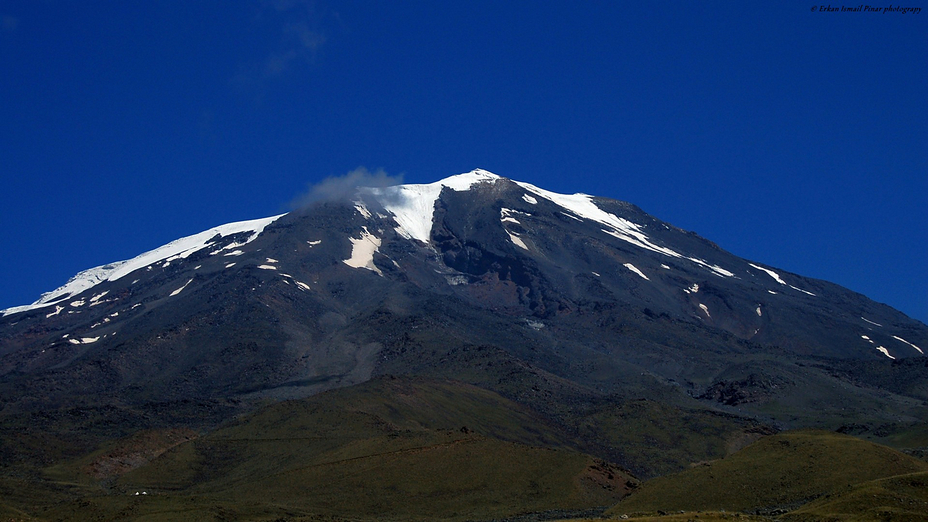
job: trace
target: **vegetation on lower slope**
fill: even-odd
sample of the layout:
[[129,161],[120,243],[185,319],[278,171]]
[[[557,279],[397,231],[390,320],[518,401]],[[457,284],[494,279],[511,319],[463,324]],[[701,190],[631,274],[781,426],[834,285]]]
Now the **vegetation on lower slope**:
[[744,440],[752,442],[761,436],[772,434],[774,430],[731,415],[718,414],[707,410],[688,409],[646,400],[637,400],[624,402],[604,404],[589,411],[578,420],[580,437],[585,440],[599,441],[616,449],[622,463],[628,466],[640,479],[663,475],[685,469],[695,462],[723,457],[739,447]]
[[911,521],[928,521],[928,471],[890,477],[856,484],[811,502],[788,514],[785,518],[790,521],[843,520],[848,521],[886,520]]
[[928,423],[882,423],[877,425],[858,423],[854,423],[840,427],[839,432],[895,448],[915,457],[928,461]]
[[[433,520],[489,520],[542,512],[553,515],[613,506],[607,513],[615,519],[624,514],[670,520],[723,520],[734,516],[771,517],[800,520],[874,520],[884,518],[915,520],[927,501],[928,462],[846,434],[818,431],[771,433],[770,429],[738,417],[647,400],[611,400],[607,397],[569,406],[572,412],[555,419],[486,389],[446,378],[386,377],[292,401],[274,402],[229,420],[220,427],[194,430],[175,428],[144,429],[98,444],[95,450],[78,451],[104,434],[107,415],[95,410],[80,420],[72,414],[56,413],[47,433],[4,431],[4,467],[0,479],[0,520]],[[686,471],[649,480],[641,487],[629,472],[600,458],[606,446],[629,462],[647,462],[651,470],[666,471],[694,465]],[[924,444],[924,425],[869,427],[863,434],[918,448]],[[49,460],[33,460],[32,454],[50,441],[63,441]],[[67,445],[69,429],[87,440]],[[701,456],[726,456],[722,458],[692,465]],[[119,410],[117,420],[129,414]]]
[[[356,519],[485,519],[553,509],[582,509],[613,504],[638,482],[618,467],[570,448],[570,439],[529,410],[494,393],[458,382],[427,379],[382,378],[357,386],[335,390],[306,399],[272,404],[197,438],[186,432],[142,432],[108,444],[88,455],[46,468],[41,485],[54,494],[27,494],[2,507],[5,513],[25,512],[42,520],[142,520],[263,519],[324,517]],[[8,479],[0,485],[10,491],[21,485]]]
[[[568,438],[580,450],[620,464],[642,479],[686,469],[691,463],[723,457],[732,450],[731,444],[743,439],[754,440],[760,435],[774,433],[770,428],[748,417],[718,412],[680,393],[678,388],[665,384],[656,384],[651,377],[643,375],[640,369],[612,368],[628,379],[627,390],[609,394],[576,383],[519,360],[503,350],[489,346],[457,346],[451,341],[444,342],[419,329],[411,329],[415,344],[439,347],[431,354],[390,354],[389,360],[398,368],[413,367],[439,379],[460,379],[508,398],[544,415],[543,424],[554,424],[558,432],[568,434]],[[537,415],[532,425],[539,424]],[[543,442],[515,439],[531,443]]]
[[814,499],[866,481],[928,470],[928,463],[914,458],[892,449],[845,435],[820,431],[796,431],[766,437],[727,458],[703,464],[683,472],[654,479],[644,483],[640,489],[609,510],[610,514],[712,510],[768,512],[794,509]]
[[[525,409],[490,392],[458,383],[387,378],[303,400],[276,404],[223,429],[177,447],[150,464],[125,475],[118,483],[123,492],[142,489],[159,494],[195,494],[229,502],[268,503],[298,512],[361,517],[481,518],[557,508],[578,508],[610,504],[625,494],[635,481],[614,466],[575,451],[550,446],[564,445],[556,434]],[[530,446],[524,442],[542,443],[549,447]]]

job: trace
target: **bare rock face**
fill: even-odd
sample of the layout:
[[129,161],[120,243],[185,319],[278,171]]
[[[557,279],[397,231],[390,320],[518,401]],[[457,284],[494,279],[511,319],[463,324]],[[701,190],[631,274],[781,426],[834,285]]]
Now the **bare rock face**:
[[698,398],[708,400],[712,400],[730,406],[766,401],[776,397],[778,389],[788,386],[792,383],[781,377],[760,375],[753,373],[744,379],[729,381],[716,381]]

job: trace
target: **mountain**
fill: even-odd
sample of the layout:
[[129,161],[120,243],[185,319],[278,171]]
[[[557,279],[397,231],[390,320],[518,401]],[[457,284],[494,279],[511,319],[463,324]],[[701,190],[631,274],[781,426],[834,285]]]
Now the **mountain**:
[[[574,452],[571,462],[610,461],[642,478],[678,471],[697,461],[718,458],[780,428],[816,427],[886,438],[928,421],[928,326],[840,286],[734,256],[712,242],[649,215],[630,203],[581,194],[565,195],[477,170],[429,184],[357,189],[346,198],[322,200],[288,214],[220,226],[152,250],[133,259],[86,270],[32,304],[2,311],[0,332],[0,464],[27,476],[39,467],[81,458],[107,444],[151,430],[210,433],[239,415],[256,413],[281,400],[321,400],[327,390],[350,389],[390,377],[437,380],[457,390],[475,386],[497,397],[471,423],[489,447],[514,443]],[[490,419],[523,415],[538,439],[492,430]],[[451,429],[452,421],[426,425],[428,430]]]

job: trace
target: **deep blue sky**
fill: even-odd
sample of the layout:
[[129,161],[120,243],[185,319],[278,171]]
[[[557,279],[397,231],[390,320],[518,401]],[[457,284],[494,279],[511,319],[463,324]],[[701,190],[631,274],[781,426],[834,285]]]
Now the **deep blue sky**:
[[0,308],[29,303],[82,269],[126,258],[212,226],[279,213],[310,184],[364,166],[404,177],[405,182],[429,182],[478,167],[559,192],[582,192],[629,201],[657,217],[711,239],[733,253],[792,272],[837,282],[928,323],[928,5],[919,14],[812,12],[814,2],[542,2],[326,1],[228,2],[224,1],[90,2],[4,0],[0,12]]

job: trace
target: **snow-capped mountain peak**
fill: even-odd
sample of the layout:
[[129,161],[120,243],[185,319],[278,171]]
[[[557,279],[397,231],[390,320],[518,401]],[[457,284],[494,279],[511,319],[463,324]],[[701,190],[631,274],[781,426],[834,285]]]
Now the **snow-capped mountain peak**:
[[[479,169],[430,183],[358,188],[351,199],[312,210],[223,225],[172,242],[131,259],[84,270],[33,304],[2,310],[2,316],[42,309],[32,316],[66,323],[64,316],[87,322],[61,332],[95,338],[98,327],[124,321],[143,310],[184,302],[197,292],[211,293],[219,281],[235,281],[255,292],[268,276],[305,294],[326,286],[319,282],[339,277],[356,278],[332,267],[358,269],[358,282],[372,272],[388,285],[401,281],[431,289],[439,288],[482,305],[545,318],[555,310],[576,310],[590,299],[585,292],[606,295],[640,309],[720,328],[746,340],[822,347],[842,353],[837,347],[852,342],[873,353],[862,328],[882,327],[891,317],[868,305],[840,312],[840,321],[855,325],[827,342],[794,339],[783,318],[823,313],[833,295],[843,294],[845,290],[735,257],[710,242],[665,223],[627,203],[585,194],[561,194]],[[923,355],[919,346],[925,342],[915,331],[892,327],[873,343],[883,342],[885,357]],[[860,316],[880,319],[877,323],[861,325]],[[276,221],[273,234],[261,234]],[[246,247],[261,235],[267,239]]]
[[382,188],[362,188],[360,193],[373,196],[384,208],[392,214],[397,223],[396,231],[404,237],[428,243],[433,221],[434,205],[444,187],[457,191],[469,190],[474,184],[484,182],[495,182],[502,177],[482,169],[477,169],[470,172],[452,176],[430,184],[408,184]]
[[[459,191],[469,190],[478,183],[494,183],[505,178],[483,169],[476,169],[470,172],[452,176],[430,184],[411,184],[380,188],[361,188],[361,195],[371,195],[392,215],[397,223],[396,231],[403,237],[427,243],[434,223],[435,202],[444,188]],[[604,226],[603,232],[641,248],[670,257],[687,259],[709,270],[717,276],[734,277],[733,272],[719,266],[710,264],[699,258],[685,255],[670,248],[655,243],[645,234],[641,225],[602,210],[593,200],[593,196],[581,193],[568,195],[552,192],[524,182],[511,181],[526,190],[522,200],[531,204],[537,204],[537,195],[564,209],[572,217],[594,221]],[[524,243],[517,237],[511,235],[513,243],[525,249]]]

